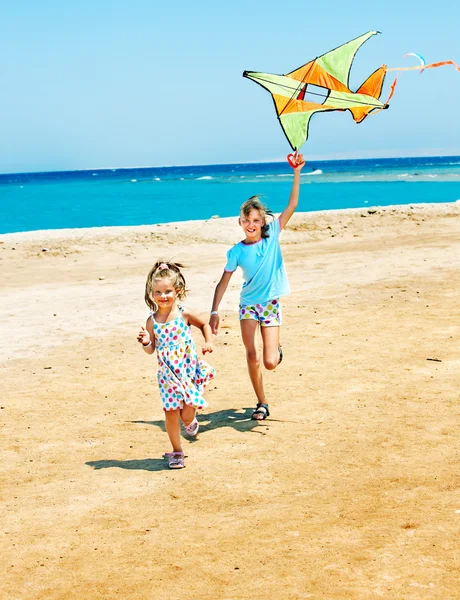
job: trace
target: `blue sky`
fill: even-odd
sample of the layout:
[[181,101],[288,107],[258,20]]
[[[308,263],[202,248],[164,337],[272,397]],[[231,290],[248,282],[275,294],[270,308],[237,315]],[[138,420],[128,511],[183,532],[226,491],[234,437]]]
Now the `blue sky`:
[[[352,69],[351,86],[355,90],[373,70],[385,62],[389,67],[416,64],[415,59],[403,58],[408,51],[422,54],[428,63],[451,59],[460,64],[459,24],[460,10],[453,1],[361,3],[331,1],[327,3],[235,0],[226,4],[201,0],[168,2],[153,0],[56,2],[19,1],[3,4],[0,21],[1,113],[0,172],[240,162],[283,159],[289,150],[268,92],[241,76],[244,69],[282,74],[373,28],[383,33],[370,39],[358,52]],[[423,72],[409,72],[400,77],[390,108],[356,125],[349,113],[317,114],[311,121],[309,139],[302,149],[307,159],[442,154],[460,154],[460,119],[458,115],[460,75],[452,66]],[[381,98],[387,98],[390,77]]]

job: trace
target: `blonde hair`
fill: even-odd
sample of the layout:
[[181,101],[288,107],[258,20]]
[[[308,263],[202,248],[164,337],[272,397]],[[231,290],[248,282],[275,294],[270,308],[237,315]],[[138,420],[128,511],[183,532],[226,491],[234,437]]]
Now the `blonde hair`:
[[269,236],[267,232],[269,227],[266,221],[268,217],[274,218],[273,212],[262,202],[258,196],[251,196],[247,201],[242,204],[240,208],[240,212],[244,217],[248,217],[252,210],[257,210],[261,216],[264,222],[261,233],[262,238],[268,238]]
[[148,307],[155,312],[157,312],[158,308],[152,297],[156,281],[165,278],[171,279],[172,284],[177,293],[179,299],[181,300],[185,297],[187,292],[185,279],[181,271],[184,266],[180,263],[169,262],[158,260],[151,269],[147,277],[145,289],[145,301]]

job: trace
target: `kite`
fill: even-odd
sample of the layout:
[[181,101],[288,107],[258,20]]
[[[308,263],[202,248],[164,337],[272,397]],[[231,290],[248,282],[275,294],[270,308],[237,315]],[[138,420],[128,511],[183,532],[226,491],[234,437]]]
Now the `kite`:
[[[387,109],[395,88],[399,73],[391,85],[389,96],[385,102],[380,101],[385,76],[388,71],[422,70],[450,64],[460,71],[459,67],[451,60],[427,65],[419,55],[422,64],[418,66],[395,68],[389,69],[385,64],[371,74],[354,93],[349,88],[350,72],[355,55],[361,46],[371,37],[380,32],[370,31],[310,61],[293,71],[284,75],[244,71],[243,76],[256,82],[271,93],[281,126],[293,151],[297,152],[308,137],[309,125],[312,115],[321,112],[350,110],[356,123],[360,123],[372,112]],[[293,167],[292,154],[287,159]],[[308,100],[312,95],[313,101]]]

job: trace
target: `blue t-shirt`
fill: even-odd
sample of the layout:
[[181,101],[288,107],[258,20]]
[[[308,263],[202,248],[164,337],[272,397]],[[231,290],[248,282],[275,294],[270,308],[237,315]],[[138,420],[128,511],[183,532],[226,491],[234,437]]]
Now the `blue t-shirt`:
[[268,233],[269,237],[263,238],[259,241],[250,245],[240,242],[227,251],[227,263],[224,271],[233,272],[240,266],[243,272],[244,281],[240,297],[240,305],[247,305],[262,304],[290,293],[289,285],[279,242],[280,228],[279,218],[269,223]]

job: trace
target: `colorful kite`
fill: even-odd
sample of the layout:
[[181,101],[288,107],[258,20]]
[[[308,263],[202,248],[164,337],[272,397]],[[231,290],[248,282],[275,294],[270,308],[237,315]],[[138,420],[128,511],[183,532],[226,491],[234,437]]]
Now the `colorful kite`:
[[[243,76],[251,79],[269,91],[273,98],[279,121],[293,151],[297,151],[307,139],[310,119],[314,113],[321,112],[350,110],[356,123],[360,123],[373,111],[380,111],[389,107],[388,103],[394,92],[397,78],[393,81],[387,101],[383,103],[379,100],[387,71],[420,70],[451,64],[460,71],[459,67],[452,61],[448,61],[426,65],[423,59],[420,66],[393,68],[389,69],[384,65],[371,74],[355,93],[349,89],[349,76],[354,57],[361,45],[378,32],[370,31],[305,64],[297,69],[285,75],[278,75],[248,71],[244,71]],[[314,97],[314,102],[304,98],[307,94]]]

